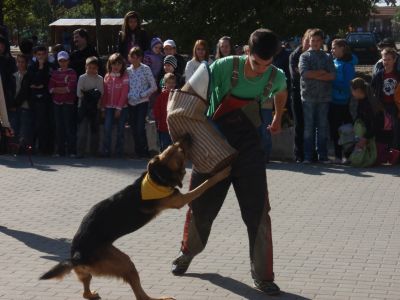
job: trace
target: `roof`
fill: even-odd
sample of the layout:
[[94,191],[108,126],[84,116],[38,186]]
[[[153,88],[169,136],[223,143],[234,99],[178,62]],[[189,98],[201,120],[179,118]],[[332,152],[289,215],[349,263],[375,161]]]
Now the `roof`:
[[[55,26],[96,26],[96,20],[94,19],[59,19],[49,25],[50,27]],[[101,21],[101,25],[104,26],[122,26],[123,24],[124,19],[122,18],[102,18]],[[143,21],[142,24],[143,25],[147,24],[149,22]]]

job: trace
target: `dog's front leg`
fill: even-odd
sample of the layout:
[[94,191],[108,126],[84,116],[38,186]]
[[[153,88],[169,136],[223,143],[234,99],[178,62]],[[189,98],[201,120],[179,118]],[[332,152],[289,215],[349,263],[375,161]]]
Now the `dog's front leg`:
[[184,194],[178,192],[163,201],[163,204],[168,208],[177,208],[177,209],[181,208],[192,201],[200,196],[207,190],[230,175],[231,167],[227,167],[206,180],[196,188]]

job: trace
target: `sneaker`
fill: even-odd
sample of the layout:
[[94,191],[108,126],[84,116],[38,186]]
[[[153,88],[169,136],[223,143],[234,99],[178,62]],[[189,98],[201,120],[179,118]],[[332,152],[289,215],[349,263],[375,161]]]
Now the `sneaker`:
[[275,295],[279,295],[280,293],[281,292],[279,287],[272,281],[262,281],[254,279],[254,287],[259,290],[271,296]]
[[347,165],[351,164],[351,161],[347,158],[345,156],[342,160],[342,164]]
[[185,254],[181,251],[180,253],[179,251],[179,255],[172,263],[172,268],[171,272],[176,276],[180,276],[184,274],[187,270],[193,258],[193,256]]
[[323,164],[328,164],[332,163],[331,160],[330,160],[327,158],[322,158],[324,159],[319,159],[318,163],[319,162]]
[[311,164],[312,162],[312,161],[308,159],[304,159],[302,163],[305,164]]

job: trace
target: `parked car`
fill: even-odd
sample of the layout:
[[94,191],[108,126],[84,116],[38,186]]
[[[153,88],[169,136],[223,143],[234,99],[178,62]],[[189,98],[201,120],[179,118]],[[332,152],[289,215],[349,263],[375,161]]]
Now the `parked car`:
[[359,64],[375,64],[379,58],[379,52],[377,46],[377,42],[374,33],[370,32],[356,32],[347,34],[346,40],[350,47],[353,53],[357,56],[359,60]]

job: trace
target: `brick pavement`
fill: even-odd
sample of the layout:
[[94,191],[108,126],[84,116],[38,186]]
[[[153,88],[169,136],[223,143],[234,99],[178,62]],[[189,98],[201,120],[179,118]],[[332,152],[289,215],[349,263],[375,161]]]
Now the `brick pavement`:
[[[194,260],[186,276],[175,277],[169,273],[171,260],[177,255],[186,210],[164,212],[159,218],[140,230],[117,241],[116,245],[130,256],[139,270],[144,288],[151,295],[171,295],[179,299],[368,299],[400,299],[400,167],[384,167],[364,170],[338,166],[314,165],[306,166],[289,163],[273,163],[268,166],[268,180],[271,200],[276,281],[286,293],[279,297],[267,297],[251,288],[249,269],[247,236],[232,189],[215,223],[206,250]],[[73,274],[60,281],[38,281],[38,276],[68,254],[70,240],[87,210],[95,203],[133,181],[144,169],[146,162],[131,160],[115,160],[35,158],[36,168],[30,167],[26,157],[0,156],[0,299],[15,300],[79,299],[82,287]],[[95,278],[91,285],[106,299],[134,299],[128,285],[114,280]]]

